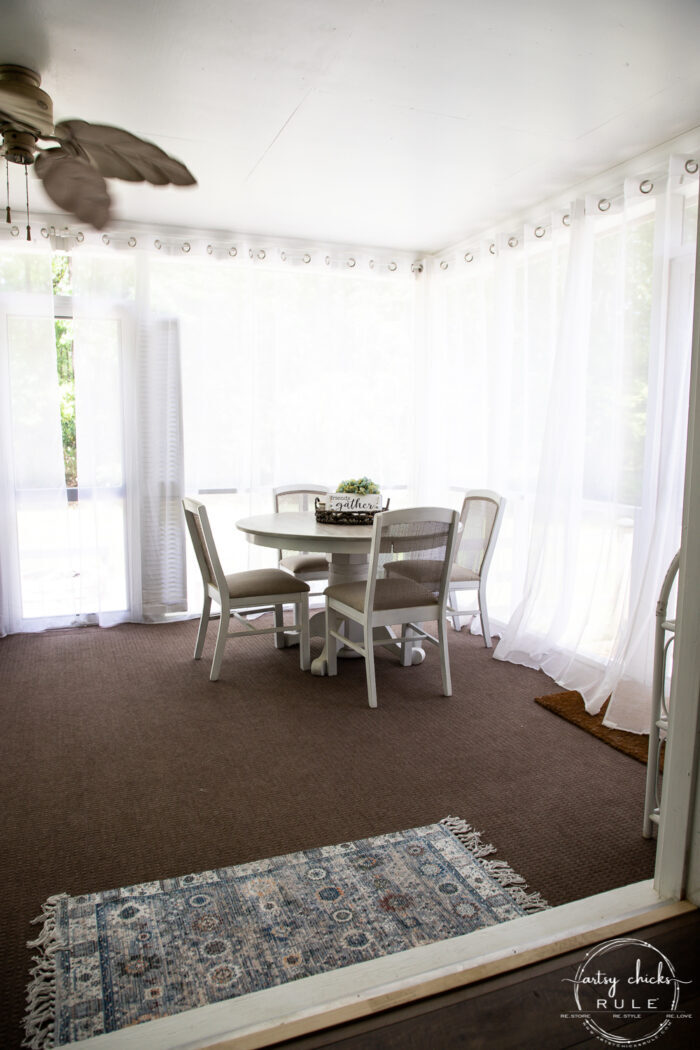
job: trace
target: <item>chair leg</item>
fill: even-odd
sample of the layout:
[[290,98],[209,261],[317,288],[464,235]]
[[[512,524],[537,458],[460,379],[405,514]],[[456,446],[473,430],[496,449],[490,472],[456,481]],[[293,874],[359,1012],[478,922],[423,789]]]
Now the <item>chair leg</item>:
[[[457,600],[457,591],[453,590],[449,590],[449,601],[450,607],[454,610],[458,609]],[[459,616],[453,613],[451,617],[454,631],[460,631],[462,627],[461,620]]]
[[285,647],[284,626],[284,609],[283,605],[276,605],[274,608],[274,626],[279,629],[277,633],[274,634],[274,648],[281,649]]
[[449,656],[447,637],[447,624],[446,617],[444,616],[438,620],[438,634],[440,653],[443,690],[443,695],[448,696],[452,695],[451,675],[450,671]]
[[336,638],[332,636],[331,630],[339,630],[341,619],[337,612],[330,607],[327,599],[326,604],[326,650],[327,672],[328,676],[336,676],[338,671],[337,652],[338,647]]
[[365,625],[364,634],[365,664],[369,708],[377,708],[377,703],[376,678],[375,669],[373,636],[373,630],[371,626]]
[[212,600],[210,594],[205,594],[204,598],[203,607],[198,630],[194,652],[194,659],[199,660],[202,655],[210,614]]
[[486,647],[491,647],[492,643],[490,631],[490,626],[487,607],[485,586],[480,585],[478,591],[478,601],[481,625],[484,639],[484,643]]
[[309,617],[309,598],[308,594],[302,594],[299,602],[297,606],[297,614],[301,625],[300,632],[300,666],[302,670],[310,670],[310,640]]
[[210,680],[214,681],[218,680],[230,623],[230,613],[228,609],[222,608],[214,654],[210,675]]

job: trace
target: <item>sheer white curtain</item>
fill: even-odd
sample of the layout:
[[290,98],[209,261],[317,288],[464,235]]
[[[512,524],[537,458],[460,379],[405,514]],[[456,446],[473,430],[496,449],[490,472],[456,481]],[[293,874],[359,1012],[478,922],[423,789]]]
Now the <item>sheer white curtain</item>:
[[503,625],[495,657],[544,669],[562,686],[581,691],[589,711],[596,713],[612,693],[605,721],[633,731],[648,731],[655,602],[660,583],[679,542],[692,304],[693,223],[697,212],[697,182],[674,157],[669,170],[631,181],[612,198],[581,201],[534,230],[521,230],[464,255],[458,279],[444,273],[435,328],[445,361],[464,361],[463,445],[449,454],[443,483],[499,488],[509,498],[509,511],[494,565],[494,615]]
[[0,634],[90,623],[107,626],[126,620],[157,620],[186,609],[184,528],[182,520],[183,466],[179,328],[175,319],[156,315],[149,305],[147,273],[138,255],[75,253],[72,261],[73,295],[60,300],[72,328],[78,488],[67,491],[62,432],[62,392],[58,369],[51,243],[31,248],[13,244],[0,254]]
[[25,630],[42,629],[60,622],[60,597],[72,575],[68,553],[70,537],[63,458],[53,311],[51,255],[14,245],[11,251],[0,250],[0,635]]
[[[697,180],[682,184],[677,172],[684,169],[674,158],[669,179],[657,198],[654,248],[653,293],[649,321],[649,373],[644,456],[641,483],[641,504],[636,512],[627,609],[602,681],[589,693],[588,710],[598,711],[608,696],[612,696],[605,718],[606,725],[641,732],[648,732],[650,691],[653,671],[653,617],[661,583],[680,542],[689,388],[694,290],[695,242],[697,226]],[[636,186],[626,187],[633,200]]]
[[[345,477],[371,475],[394,504],[414,501],[414,435],[415,401],[422,359],[416,359],[412,310],[416,278],[406,263],[371,267],[369,257],[353,256],[354,265],[325,263],[326,255],[273,253],[268,247],[265,257],[211,259],[160,255],[149,263],[152,302],[163,312],[177,312],[181,328],[185,490],[207,503],[224,564],[240,569],[275,563],[276,551],[249,545],[234,524],[239,517],[272,511],[272,487],[289,482],[317,482],[334,487]],[[197,609],[199,589],[196,568],[190,561],[189,587],[190,606]]]
[[185,543],[181,505],[183,490],[183,462],[179,326],[177,320],[154,312],[149,299],[148,257],[136,252],[128,257],[77,252],[73,256],[73,297],[78,503],[81,524],[79,557],[80,612],[95,615],[103,627],[123,620],[152,621],[186,610],[184,559]]
[[555,342],[569,251],[570,229],[558,214],[545,227],[532,227],[474,246],[441,260],[430,276],[430,369],[426,372],[422,398],[431,411],[417,417],[426,423],[423,447],[441,452],[427,457],[423,480],[426,500],[460,506],[465,489],[482,488],[498,490],[508,502],[489,578],[488,598],[490,618],[502,628],[522,596],[534,497],[554,361]]
[[[156,621],[199,609],[201,585],[186,542],[181,495],[200,495],[208,505],[224,562],[232,569],[275,562],[275,552],[249,546],[234,524],[240,516],[272,510],[272,486],[289,481],[319,481],[333,487],[345,476],[371,475],[394,502],[414,502],[414,423],[418,367],[413,324],[414,275],[408,258],[359,253],[343,255],[275,247],[243,249],[164,240],[136,246],[136,238],[72,231],[70,286],[60,301],[52,299],[52,243],[48,235],[42,251],[28,256],[11,243],[4,274],[2,309],[8,317],[2,347],[3,533],[0,542],[3,632],[94,622],[106,627],[125,620]],[[62,454],[60,397],[53,320],[54,306],[66,313],[73,340],[77,487],[66,493]]]

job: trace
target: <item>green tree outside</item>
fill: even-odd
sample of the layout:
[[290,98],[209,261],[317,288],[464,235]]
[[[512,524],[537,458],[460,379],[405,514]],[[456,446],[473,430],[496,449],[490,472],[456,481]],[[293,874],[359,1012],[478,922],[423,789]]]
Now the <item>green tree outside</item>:
[[[67,487],[76,487],[78,483],[75,416],[75,381],[73,359],[73,323],[71,318],[56,318],[55,323],[55,332],[60,400],[61,425],[66,484]],[[52,260],[53,282],[54,295],[71,295],[71,256],[64,254],[56,254]]]

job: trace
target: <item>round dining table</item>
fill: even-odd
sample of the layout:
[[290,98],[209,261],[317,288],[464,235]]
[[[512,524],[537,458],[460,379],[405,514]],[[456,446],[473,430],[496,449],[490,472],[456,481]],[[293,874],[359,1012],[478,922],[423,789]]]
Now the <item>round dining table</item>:
[[[237,520],[236,527],[244,533],[251,544],[287,551],[291,550],[329,555],[329,585],[366,580],[373,529],[372,525],[332,525],[317,522],[314,512],[280,512],[253,516]],[[426,653],[419,645],[400,644],[397,638],[397,649],[404,665],[421,663]],[[325,637],[325,608],[312,615],[310,622],[311,635]],[[324,675],[328,672],[325,641],[323,651],[311,664],[312,674]],[[354,639],[360,626],[349,622],[345,625],[350,638]],[[340,648],[338,656],[356,657],[354,650]],[[376,628],[383,636],[396,637],[390,628]],[[289,644],[295,644],[296,636],[289,636]]]

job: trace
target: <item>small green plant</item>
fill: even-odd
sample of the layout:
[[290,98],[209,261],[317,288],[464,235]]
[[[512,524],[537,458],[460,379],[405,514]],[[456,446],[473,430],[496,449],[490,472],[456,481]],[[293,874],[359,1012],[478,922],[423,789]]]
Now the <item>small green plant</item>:
[[337,492],[342,493],[355,493],[364,495],[371,494],[376,494],[380,492],[379,486],[366,476],[359,479],[351,479],[343,481],[338,485]]

